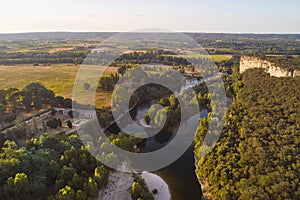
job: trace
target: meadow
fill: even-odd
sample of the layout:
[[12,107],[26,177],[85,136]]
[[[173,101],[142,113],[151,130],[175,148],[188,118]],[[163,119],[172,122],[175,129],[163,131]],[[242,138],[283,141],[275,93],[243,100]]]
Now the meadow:
[[210,58],[216,62],[220,62],[223,61],[228,60],[233,56],[231,55],[213,55],[215,54],[210,55],[194,54],[188,54],[186,55],[182,55],[183,57],[190,58]]
[[[21,89],[27,85],[33,82],[38,82],[42,84],[47,88],[53,91],[57,95],[63,96],[66,98],[72,98],[73,88],[75,79],[80,66],[76,66],[71,64],[55,64],[50,66],[38,66],[26,65],[4,66],[0,66],[0,89],[16,88]],[[110,105],[110,100],[111,94],[107,92],[102,91],[98,91],[95,95],[96,99],[96,106],[100,105],[103,107]],[[116,67],[109,67],[105,70],[106,66],[97,66],[97,69],[105,75],[108,75],[112,73],[116,73],[118,68]],[[91,66],[89,66],[81,66],[87,69],[94,68]],[[88,80],[82,80],[82,82],[88,82]],[[100,74],[94,74],[94,76],[98,76]]]

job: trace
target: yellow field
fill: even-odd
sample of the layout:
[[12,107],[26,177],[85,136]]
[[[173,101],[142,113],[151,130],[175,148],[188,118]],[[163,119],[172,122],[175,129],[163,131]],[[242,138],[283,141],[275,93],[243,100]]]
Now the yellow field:
[[[58,65],[46,66],[18,65],[14,66],[0,66],[0,89],[7,89],[13,87],[21,89],[32,82],[38,82],[42,84],[47,88],[55,92],[55,94],[70,98],[72,97],[73,87],[75,78],[79,69],[79,66],[72,65],[68,64],[56,64]],[[96,106],[105,106],[110,104],[110,93],[104,92],[97,92],[96,97]],[[97,69],[99,69],[99,73],[104,72],[102,73],[106,74],[116,73],[118,68],[114,67],[97,66]],[[84,68],[88,70],[91,69],[95,70],[95,66],[91,66],[85,65]],[[98,76],[100,74],[95,73],[94,76]],[[81,80],[85,82],[90,82],[87,80]]]
[[231,55],[210,55],[194,54],[190,54],[186,55],[183,55],[183,57],[190,58],[200,58],[205,57],[210,58],[216,62],[218,62],[228,60],[233,56]]

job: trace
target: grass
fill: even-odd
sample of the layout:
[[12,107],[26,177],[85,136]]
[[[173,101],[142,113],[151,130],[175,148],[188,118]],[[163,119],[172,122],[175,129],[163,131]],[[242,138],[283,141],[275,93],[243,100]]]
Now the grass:
[[224,61],[229,59],[233,56],[229,55],[210,55],[194,54],[186,54],[188,55],[183,55],[183,57],[190,58],[199,58],[208,57],[208,58],[210,57],[216,62]]
[[[58,64],[50,66],[37,66],[27,65],[5,66],[0,66],[0,89],[7,89],[13,87],[20,89],[33,82],[38,82],[42,84],[47,88],[55,92],[56,95],[60,95],[66,98],[72,98],[73,88],[75,79],[78,71],[80,67],[75,65],[67,64]],[[101,71],[104,74],[109,74],[118,72],[116,67],[109,67],[105,70],[106,66],[95,66],[83,65],[82,69],[88,73],[94,76],[88,78],[94,78],[98,76]],[[111,94],[106,92],[98,91],[95,96],[96,98],[96,106],[99,107],[110,105],[111,99]],[[84,82],[89,82],[87,78],[83,76],[79,81],[83,85]],[[85,102],[87,101],[82,96],[81,100]],[[86,95],[83,92],[83,96],[88,96]]]
[[211,55],[212,59],[216,62],[224,61],[228,60],[233,56],[231,55]]
[[[3,52],[10,52],[8,53],[17,52],[27,53],[32,52],[39,53],[46,52],[65,51],[64,49],[68,50],[72,50],[71,48],[73,48],[79,46],[84,46],[85,48],[96,45],[100,43],[100,41],[96,40],[84,40],[80,41],[74,40],[76,41],[70,41],[60,42],[60,40],[56,41],[29,41],[31,40],[24,42],[25,41],[19,42],[13,42],[8,40],[6,41],[0,41],[0,46],[5,46],[8,48],[3,50]],[[86,49],[84,50],[87,51]]]

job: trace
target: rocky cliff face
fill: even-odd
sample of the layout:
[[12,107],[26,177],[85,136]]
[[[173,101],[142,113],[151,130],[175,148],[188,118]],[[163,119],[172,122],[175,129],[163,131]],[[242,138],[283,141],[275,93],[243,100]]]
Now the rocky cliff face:
[[268,61],[262,60],[259,59],[255,57],[243,56],[242,56],[240,60],[240,73],[243,73],[245,70],[253,68],[261,68],[265,69],[266,72],[270,74],[270,76],[281,77],[291,77],[300,76],[300,71],[294,70],[289,70],[283,69],[274,65],[274,64]]

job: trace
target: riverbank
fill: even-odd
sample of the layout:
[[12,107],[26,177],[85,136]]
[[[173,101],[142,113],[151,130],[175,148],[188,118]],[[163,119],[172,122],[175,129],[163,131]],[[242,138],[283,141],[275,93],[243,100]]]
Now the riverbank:
[[147,172],[143,172],[142,175],[142,177],[145,181],[150,192],[151,192],[156,189],[158,193],[154,194],[153,193],[155,200],[170,200],[171,198],[171,196],[169,188],[166,182],[159,176],[155,174]]
[[[131,187],[134,181],[134,179],[131,173],[121,172],[123,171],[112,170],[109,175],[108,184],[103,188],[99,191],[98,200],[130,200],[131,198]],[[143,172],[142,177],[145,181],[150,192],[152,192],[155,188],[158,192],[154,196],[155,200],[169,200],[171,199],[171,195],[167,184],[162,178],[152,173],[147,172]]]
[[112,170],[114,171],[110,171],[109,175],[108,184],[103,188],[99,191],[98,200],[130,200],[131,198],[131,194],[130,192],[132,184],[134,180],[131,173],[121,172],[122,171]]

